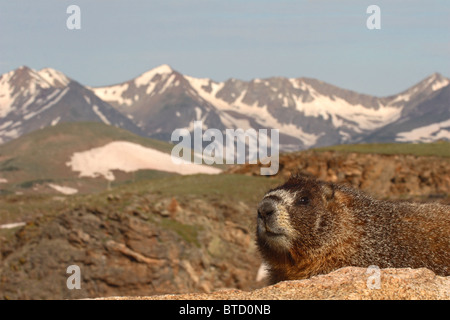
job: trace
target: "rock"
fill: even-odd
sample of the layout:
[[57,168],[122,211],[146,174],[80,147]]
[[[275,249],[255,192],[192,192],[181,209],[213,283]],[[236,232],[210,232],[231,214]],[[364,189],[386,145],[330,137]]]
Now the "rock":
[[[280,155],[280,169],[276,177],[288,178],[292,173],[300,173],[312,175],[320,179],[337,183],[346,183],[369,193],[378,198],[400,199],[409,198],[415,198],[422,200],[428,197],[440,197],[446,201],[450,201],[445,199],[450,193],[450,172],[449,159],[444,157],[400,155],[365,154],[327,151],[321,152],[311,150]],[[233,166],[226,173],[235,173],[256,176],[260,174],[260,165],[247,165]]]
[[[209,292],[223,288],[235,288],[248,291],[264,284],[255,282],[255,276],[261,261],[252,237],[254,213],[250,208],[257,205],[246,205],[237,201],[233,203],[224,200],[184,197],[124,194],[105,197],[103,205],[84,205],[47,218],[36,220],[18,230],[15,236],[4,242],[0,248],[0,298],[21,299],[73,299],[123,295],[153,295],[170,293]],[[68,290],[66,268],[71,265],[78,265],[81,271],[81,290]]]
[[404,268],[400,269],[380,269],[380,275],[379,290],[371,285],[372,273],[368,273],[366,268],[346,267],[327,274],[316,276],[306,280],[284,281],[274,285],[251,291],[231,290],[223,290],[210,293],[197,293],[174,295],[167,295],[140,297],[112,297],[103,299],[120,300],[227,300],[281,300],[324,300],[431,300],[450,300],[450,277],[443,277],[437,276],[431,271],[425,268],[415,269]]

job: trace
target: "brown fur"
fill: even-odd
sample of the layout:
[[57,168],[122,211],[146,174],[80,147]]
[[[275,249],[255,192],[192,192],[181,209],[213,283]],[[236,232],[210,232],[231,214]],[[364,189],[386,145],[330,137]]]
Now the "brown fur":
[[325,182],[302,176],[294,176],[281,186],[269,191],[258,207],[257,243],[263,258],[268,265],[271,283],[287,280],[308,278],[318,274],[324,274],[345,266],[367,267],[373,265],[383,268],[414,268],[425,267],[439,275],[448,276],[450,272],[450,206],[438,204],[424,204],[376,200],[361,192],[348,187]]

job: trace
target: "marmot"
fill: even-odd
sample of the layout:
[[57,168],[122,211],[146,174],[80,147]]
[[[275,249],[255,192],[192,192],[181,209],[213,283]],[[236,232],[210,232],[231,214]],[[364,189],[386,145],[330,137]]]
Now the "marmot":
[[448,276],[450,272],[450,206],[436,203],[421,204],[417,203],[377,200],[362,192],[346,186],[320,181],[313,178],[298,175],[292,177],[284,184],[268,192],[258,206],[257,223],[257,244],[263,258],[269,269],[270,282],[308,278],[315,275],[328,273],[336,269],[347,266],[368,267],[374,264],[380,268],[427,268],[442,276]]

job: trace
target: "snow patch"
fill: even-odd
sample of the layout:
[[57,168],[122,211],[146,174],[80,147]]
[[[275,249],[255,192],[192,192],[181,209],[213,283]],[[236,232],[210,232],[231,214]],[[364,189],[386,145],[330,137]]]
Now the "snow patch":
[[338,128],[344,125],[349,127],[349,124],[338,120],[338,116],[342,119],[347,120],[348,122],[357,124],[353,129],[373,130],[397,120],[401,115],[402,108],[385,106],[381,107],[377,110],[370,108],[368,108],[360,104],[354,105],[349,103],[345,100],[337,97],[333,100],[329,97],[320,94],[311,87],[307,86],[309,92],[313,98],[313,100],[309,102],[302,102],[300,98],[295,100],[297,110],[303,112],[305,116],[316,117],[323,117],[324,120],[328,120],[331,116],[334,125]]
[[401,101],[408,102],[410,100],[411,96],[408,94],[399,94],[396,98],[389,103],[389,105],[393,105],[391,104]]
[[70,79],[65,75],[61,72],[51,68],[44,68],[37,72],[40,76],[53,86],[55,87],[62,86],[66,86],[70,83]]
[[57,191],[66,195],[72,195],[78,193],[78,191],[77,189],[63,186],[61,186],[54,184],[48,184],[48,186]]
[[160,88],[159,94],[161,94],[165,91],[171,86],[173,85],[173,82],[175,78],[175,74],[172,74],[161,89]]
[[51,126],[55,126],[60,121],[61,117],[58,117],[51,122]]
[[117,103],[121,105],[131,106],[133,102],[133,100],[132,99],[124,98],[123,95],[124,92],[127,91],[129,86],[128,83],[123,83],[125,84],[121,84],[107,87],[98,88],[94,88],[92,89],[95,94],[101,99],[105,101],[110,102],[112,101]]
[[14,122],[10,120],[10,121],[5,122],[4,124],[0,125],[0,130],[2,130],[10,126],[10,125]]
[[403,142],[430,142],[435,141],[441,139],[450,139],[450,118],[448,120],[441,122],[417,128],[408,132],[402,132],[397,134],[396,141]]
[[[240,113],[252,118],[264,127],[267,128],[279,129],[281,132],[301,140],[307,147],[314,145],[317,141],[324,133],[316,134],[311,134],[306,132],[301,128],[294,124],[282,124],[269,112],[267,105],[259,106],[257,101],[252,106],[242,102],[248,90],[243,90],[237,98],[231,104],[221,99],[216,97],[218,92],[223,88],[224,83],[218,83],[212,82],[208,79],[200,79],[184,76],[199,96],[211,104],[215,106],[225,127],[232,128],[238,128],[236,124],[244,130],[251,126],[247,120],[239,119],[232,116],[228,111],[234,111],[239,110]],[[212,91],[208,93],[202,87],[210,85],[211,83]],[[259,80],[258,82],[264,83],[266,86],[271,84],[267,81]],[[196,114],[198,120],[199,118],[199,113],[196,108]],[[192,131],[193,124],[187,130]]]
[[26,110],[30,104],[31,105],[35,100],[36,96],[31,96],[26,102],[26,103],[22,105],[21,109],[24,110]]
[[20,136],[20,128],[12,128],[9,130],[4,130],[0,131],[0,136],[2,136],[4,138],[14,139]]
[[305,91],[306,91],[307,87],[306,83],[300,79],[296,79],[293,78],[289,79],[289,81],[292,85],[294,89],[299,89]]
[[155,94],[154,90],[156,86],[156,82],[152,82],[150,83],[149,83],[146,90],[146,94],[152,96]]
[[0,229],[11,229],[19,227],[26,225],[26,223],[24,222],[19,222],[17,223],[12,223],[0,225]]
[[437,82],[433,84],[431,88],[433,90],[431,91],[436,91],[448,85],[450,82],[448,79],[442,79],[442,80]]
[[56,92],[49,96],[49,98],[51,98],[55,95],[59,93],[59,94],[54,100],[50,102],[46,105],[45,106],[40,108],[37,112],[32,112],[26,115],[24,115],[23,119],[26,120],[28,120],[41,113],[45,111],[53,106],[61,100],[65,94],[69,91],[69,87],[68,87],[63,90],[57,90]]
[[101,113],[98,106],[96,105],[94,105],[93,108],[93,110],[97,115],[105,124],[110,125],[111,125],[111,124],[107,118]]
[[155,76],[159,74],[161,75],[164,74],[168,74],[173,72],[173,70],[168,65],[164,64],[156,68],[150,70],[137,77],[134,82],[137,88],[138,87],[148,85]]
[[14,71],[11,71],[7,73],[2,75],[0,81],[0,118],[6,116],[13,108],[13,104],[16,97],[12,95],[13,89],[10,84],[9,82],[14,74]]
[[[140,96],[137,94],[130,98],[125,98],[124,94],[129,88],[129,83],[125,83],[116,85],[104,87],[92,88],[92,91],[101,99],[108,102],[114,102],[120,105],[132,106],[133,102],[140,100]],[[152,82],[153,78],[157,75],[161,75],[166,76],[174,71],[167,65],[163,65],[148,71],[142,74],[134,79],[134,85],[138,88],[146,85],[146,94],[151,96],[155,94],[154,90],[157,82]],[[164,87],[159,91],[162,92],[171,86],[174,78],[169,78]],[[176,76],[172,75],[174,77]]]
[[[227,103],[222,100],[217,98],[216,97],[217,93],[224,87],[224,83],[218,83],[206,78],[196,78],[188,76],[184,76],[188,81],[193,89],[194,89],[196,94],[197,94],[205,100],[213,104],[213,105]],[[207,86],[211,86],[212,89],[210,93],[209,93],[202,88]]]
[[112,170],[120,170],[126,172],[131,172],[145,169],[172,172],[184,175],[201,173],[208,174],[219,174],[221,170],[210,166],[187,163],[174,164],[170,155],[154,149],[144,147],[138,144],[124,141],[116,141],[107,144],[104,146],[81,152],[74,153],[69,162],[66,163],[73,171],[80,172],[80,177],[98,177],[102,176],[106,179],[111,181],[115,180]]

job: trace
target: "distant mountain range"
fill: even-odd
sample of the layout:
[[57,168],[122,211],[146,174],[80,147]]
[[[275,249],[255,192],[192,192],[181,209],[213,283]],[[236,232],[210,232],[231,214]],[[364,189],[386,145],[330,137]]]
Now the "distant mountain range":
[[90,121],[101,122],[123,128],[134,133],[144,135],[141,131],[131,120],[124,116],[108,103],[101,100],[92,91],[58,71],[49,68],[36,71],[24,66],[0,76],[0,143],[17,138],[27,133],[46,127],[56,125],[57,123]]
[[0,76],[0,143],[14,139],[26,133],[58,123],[88,121],[101,122],[125,129],[139,135],[169,141],[173,130],[180,128],[193,129],[193,121],[202,119],[204,128],[228,129],[280,129],[280,150],[287,151],[347,143],[380,142],[425,142],[450,138],[450,80],[437,73],[431,75],[406,91],[387,97],[377,97],[346,90],[318,80],[307,78],[290,78],[276,77],[246,81],[231,79],[224,82],[216,82],[208,78],[201,79],[183,75],[167,65],[162,65],[126,82],[110,86],[93,88],[82,85],[58,71],[49,68],[36,71],[24,66]]

